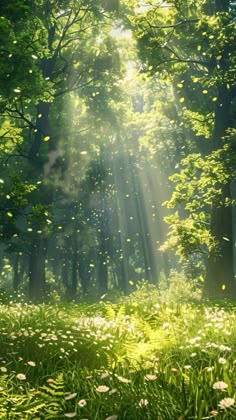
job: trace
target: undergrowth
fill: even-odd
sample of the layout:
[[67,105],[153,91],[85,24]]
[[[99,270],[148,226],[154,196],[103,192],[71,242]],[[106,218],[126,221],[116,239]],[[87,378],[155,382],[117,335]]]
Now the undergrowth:
[[233,303],[222,302],[215,304],[200,301],[196,295],[193,303],[171,299],[171,293],[167,300],[158,290],[143,285],[128,298],[123,298],[117,303],[100,301],[96,304],[27,305],[22,303],[0,305],[0,419],[63,419],[70,418],[96,420],[146,420],[231,419],[236,419],[236,346],[236,317]]

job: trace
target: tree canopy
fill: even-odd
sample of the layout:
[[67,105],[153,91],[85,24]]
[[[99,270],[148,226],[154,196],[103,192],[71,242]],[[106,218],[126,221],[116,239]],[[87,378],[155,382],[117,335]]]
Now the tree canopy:
[[236,11],[235,2],[219,0],[132,1],[38,0],[14,0],[0,4],[0,157],[2,170],[0,177],[0,249],[2,273],[1,288],[23,289],[33,301],[40,301],[55,290],[69,300],[81,296],[100,296],[110,292],[129,293],[139,281],[145,280],[158,286],[164,282],[168,287],[171,269],[184,269],[187,277],[203,283],[204,295],[211,298],[236,296],[235,271],[235,183],[236,169],[235,124],[236,102],[235,73]]

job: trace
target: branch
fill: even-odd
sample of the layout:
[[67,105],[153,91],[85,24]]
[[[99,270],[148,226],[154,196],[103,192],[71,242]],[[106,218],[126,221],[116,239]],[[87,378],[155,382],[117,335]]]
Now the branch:
[[203,119],[202,120],[191,116],[191,120],[198,121],[196,122],[203,123],[211,120],[215,120],[215,117],[214,116],[208,117],[207,117]]
[[175,55],[177,59],[177,61],[184,62],[191,62],[191,63],[200,65],[205,66],[209,71],[210,63],[207,61],[202,61],[194,59],[181,58],[176,52],[165,43],[162,47],[164,50],[164,48],[169,51],[170,51],[170,53]]
[[95,123],[94,123],[89,126],[83,129],[79,130],[75,130],[74,133],[76,134],[88,131],[90,129],[95,126]]
[[157,66],[157,67],[168,62],[173,62],[178,63],[178,62],[182,63],[195,64],[206,67],[208,69],[209,67],[209,63],[206,61],[202,61],[191,59],[186,59],[180,58],[178,59],[166,59],[161,61]]
[[17,117],[13,115],[12,114],[12,118],[19,118],[26,122],[31,129],[38,129],[36,125],[32,123],[33,122],[26,117],[25,116],[21,111],[17,109],[17,106],[15,110],[6,108],[6,111],[10,113],[10,114],[13,113],[13,114],[15,113],[19,115],[19,117]]
[[161,25],[153,25],[149,22],[147,18],[145,16],[145,19],[148,24],[150,28],[157,29],[174,29],[174,30],[180,26],[181,26],[189,24],[194,24],[199,22],[199,19],[195,18],[196,19],[190,19],[181,21],[176,23],[177,24]]
[[69,92],[74,91],[78,89],[80,89],[88,85],[97,79],[91,79],[91,80],[80,85],[75,86],[79,81],[81,77],[81,73],[78,78],[73,82],[71,86],[60,91],[54,94],[54,97],[57,97]]
[[12,154],[10,155],[6,158],[4,163],[7,165],[10,159],[14,157],[18,157],[23,158],[29,160],[29,156],[28,155],[20,154]]
[[13,137],[11,136],[12,137],[7,137],[7,134],[11,132],[11,129],[10,129],[6,131],[2,134],[1,134],[0,138],[10,139]]

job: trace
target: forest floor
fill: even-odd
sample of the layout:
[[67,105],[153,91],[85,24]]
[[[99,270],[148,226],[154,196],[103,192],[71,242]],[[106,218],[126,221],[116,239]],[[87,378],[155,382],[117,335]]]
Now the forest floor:
[[150,419],[154,420],[217,419],[236,419],[236,306],[232,303],[182,303],[160,302],[153,296],[141,292],[117,303],[101,302],[94,304],[80,304],[28,305],[23,303],[0,305],[0,419],[60,419],[73,418],[87,420],[141,420]]

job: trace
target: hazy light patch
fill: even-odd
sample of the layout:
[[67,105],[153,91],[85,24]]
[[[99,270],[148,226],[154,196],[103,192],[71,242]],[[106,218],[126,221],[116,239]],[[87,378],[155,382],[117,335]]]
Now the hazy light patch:
[[161,203],[167,199],[167,195],[165,189],[165,179],[158,166],[150,161],[149,166],[145,166],[144,170],[139,170],[138,172],[140,189],[140,200],[142,201],[141,205],[144,212],[142,216],[144,229],[143,236],[145,240],[144,244],[149,253],[150,263],[152,267],[152,274],[155,278],[154,281],[159,281],[161,272],[165,267],[166,262],[163,253],[159,250],[161,243],[162,243],[166,233],[162,222],[161,222],[164,216],[164,212]]
[[102,36],[98,36],[96,39],[96,43],[97,45],[101,45],[103,42],[104,41]]
[[133,80],[134,76],[135,69],[135,65],[133,61],[128,61],[127,65],[127,69],[126,74],[125,81],[129,81]]
[[132,31],[130,30],[125,30],[120,27],[114,26],[113,27],[110,33],[110,34],[113,38],[124,39],[131,39],[132,35]]
[[146,11],[153,6],[152,4],[148,3],[148,4],[143,2],[139,2],[139,6],[135,11],[138,15],[140,12],[140,14]]
[[[121,234],[120,235],[120,242],[121,248],[116,250],[119,256],[120,263],[123,265],[124,275],[124,280],[127,287],[127,282],[129,275],[129,267],[127,253],[127,244],[126,240],[128,232],[127,225],[128,220],[127,220],[125,208],[124,188],[125,178],[129,172],[124,161],[123,164],[125,167],[122,172],[120,168],[120,163],[115,154],[112,153],[111,158],[112,156],[111,163],[112,171],[114,176],[115,186],[117,192],[115,196],[116,198],[117,213],[119,222],[119,228],[117,233]],[[120,144],[120,153],[122,153],[122,144]],[[118,142],[117,138],[113,140],[113,143]]]
[[159,0],[151,0],[147,1],[139,1],[139,7],[137,7],[135,11],[137,15],[143,13],[148,10],[153,8],[154,7],[171,7],[171,4],[168,4],[168,2]]

